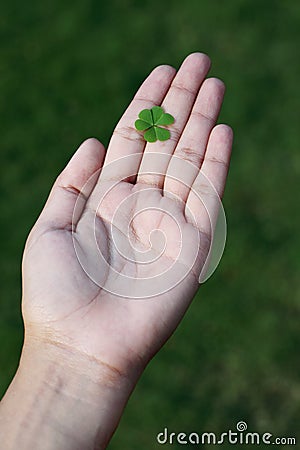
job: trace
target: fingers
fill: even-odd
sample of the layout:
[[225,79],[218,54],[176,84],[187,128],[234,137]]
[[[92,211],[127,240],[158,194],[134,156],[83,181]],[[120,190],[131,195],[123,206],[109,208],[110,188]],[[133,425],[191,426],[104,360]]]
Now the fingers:
[[210,134],[217,120],[221,108],[225,90],[224,84],[220,79],[212,78],[204,81],[202,85],[187,124],[177,145],[172,158],[168,167],[164,184],[164,196],[174,196],[181,200],[183,205],[187,199],[190,188],[196,177],[203,161],[205,152]]
[[[44,208],[37,222],[37,226],[49,228],[72,230],[73,225],[76,225],[87,200],[95,185],[104,160],[105,150],[103,146],[97,139],[92,138],[83,142],[61,174],[58,177],[54,184]],[[76,204],[76,210],[74,210]]]
[[[210,67],[210,61],[207,55],[199,53],[195,53],[186,58],[174,79],[166,96],[163,101],[162,106],[167,113],[169,113],[175,117],[175,123],[169,129],[171,133],[171,138],[167,141],[148,144],[146,145],[137,180],[139,182],[157,186],[162,188],[164,180],[164,176],[171,156],[181,136],[183,130],[187,122],[200,87],[207,74]],[[167,155],[163,164],[155,157],[154,153],[162,153]],[[157,173],[157,166],[159,166],[159,173]]]
[[232,147],[233,139],[233,131],[229,126],[221,124],[215,127],[212,132],[210,137],[201,170],[210,181],[216,190],[220,198],[222,198],[224,192],[226,180],[229,168]]
[[[175,74],[176,70],[169,65],[156,67],[140,87],[131,103],[117,125],[113,133],[107,152],[103,169],[100,178],[102,180],[106,180],[115,175],[121,178],[121,174],[115,174],[112,170],[112,174],[108,165],[112,162],[123,158],[122,165],[122,178],[130,177],[132,173],[136,174],[140,163],[141,155],[145,146],[145,141],[142,134],[136,131],[134,124],[138,116],[139,112],[144,109],[148,109],[155,105],[160,105],[166,93]],[[137,155],[137,158],[126,158],[127,155]]]
[[233,131],[229,126],[222,124],[215,126],[210,137],[201,170],[206,177],[210,180],[220,198],[222,198],[224,192],[226,180],[229,168],[232,147],[233,139]]
[[192,186],[187,199],[185,213],[187,221],[191,222],[201,230],[208,234],[213,230],[219,211],[221,199],[224,191],[230,160],[233,137],[233,133],[230,127],[225,125],[218,125],[213,130],[210,136],[207,148],[201,170],[197,176]]

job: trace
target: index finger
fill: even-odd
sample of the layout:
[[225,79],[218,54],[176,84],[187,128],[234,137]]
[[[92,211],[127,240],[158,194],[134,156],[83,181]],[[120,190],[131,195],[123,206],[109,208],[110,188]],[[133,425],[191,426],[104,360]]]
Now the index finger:
[[[177,70],[172,67],[167,65],[163,65],[155,68],[145,80],[137,92],[132,101],[117,125],[114,131],[109,144],[103,168],[100,177],[102,181],[110,178],[110,171],[105,170],[108,164],[121,158],[134,154],[142,154],[145,146],[145,141],[142,135],[138,133],[134,126],[135,121],[138,117],[139,112],[144,109],[148,109],[155,105],[160,105],[168,90]],[[138,158],[124,158],[122,168],[122,177],[124,180],[124,175],[131,178],[127,181],[132,181],[132,174],[138,172],[139,163],[140,159]],[[132,160],[136,161],[136,167],[132,167]],[[129,167],[124,167],[127,163]]]

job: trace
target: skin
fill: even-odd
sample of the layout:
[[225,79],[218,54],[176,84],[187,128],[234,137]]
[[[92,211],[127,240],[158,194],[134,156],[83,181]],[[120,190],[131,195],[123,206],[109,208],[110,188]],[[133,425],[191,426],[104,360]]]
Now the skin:
[[[116,427],[128,399],[145,366],[175,330],[198,288],[198,279],[206,257],[211,237],[207,212],[195,194],[205,195],[202,173],[210,180],[219,196],[223,195],[232,144],[232,130],[226,125],[216,125],[224,94],[224,84],[216,78],[206,78],[210,67],[210,60],[205,54],[195,53],[187,57],[178,71],[169,66],[158,66],[143,83],[115,129],[106,152],[99,140],[89,139],[83,143],[55,182],[45,206],[27,240],[23,261],[23,294],[22,307],[25,330],[25,339],[18,371],[0,405],[0,437],[5,449],[101,449],[106,447]],[[139,111],[159,104],[176,119],[170,128],[171,140],[147,144],[133,126]],[[153,277],[174,265],[173,278],[161,277],[157,295],[152,295],[148,284],[140,299],[140,277]],[[89,240],[93,230],[99,249],[110,265],[100,264],[94,242]],[[76,254],[76,248],[84,248],[85,261],[91,269],[87,274]],[[151,265],[140,264],[141,252],[157,259]],[[208,208],[212,218],[216,215],[218,204],[212,199]],[[157,207],[149,211],[139,212],[144,205]],[[100,278],[98,284],[90,277],[91,273]],[[114,248],[114,242],[118,243],[123,255]]]

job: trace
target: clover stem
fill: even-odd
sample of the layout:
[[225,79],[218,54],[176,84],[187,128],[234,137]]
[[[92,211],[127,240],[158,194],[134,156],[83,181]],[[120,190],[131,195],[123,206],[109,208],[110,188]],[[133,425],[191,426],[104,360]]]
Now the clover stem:
[[152,120],[152,124],[155,125],[154,120],[154,118],[152,108],[150,110]]

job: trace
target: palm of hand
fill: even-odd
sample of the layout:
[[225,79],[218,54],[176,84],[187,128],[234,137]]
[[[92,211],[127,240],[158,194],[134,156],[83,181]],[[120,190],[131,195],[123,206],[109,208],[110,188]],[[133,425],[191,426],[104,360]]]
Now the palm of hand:
[[[166,176],[156,184],[140,171],[134,184],[120,179],[115,183],[100,176],[93,184],[86,198],[79,199],[85,203],[77,217],[74,230],[72,222],[74,209],[78,203],[78,192],[93,174],[101,168],[104,155],[103,149],[97,141],[93,140],[85,143],[55,184],[47,204],[30,236],[24,258],[24,317],[27,328],[31,333],[43,335],[55,343],[67,346],[93,357],[124,373],[139,364],[144,365],[160,347],[176,327],[189,304],[197,288],[197,278],[204,262],[200,252],[199,229],[186,218],[185,207],[189,197],[182,194],[181,203],[165,195]],[[191,152],[191,141],[199,139],[193,123],[188,125],[196,115],[206,122],[208,115],[207,111],[200,112],[201,105],[206,105],[201,97],[213,94],[218,99],[209,113],[213,118],[202,133],[207,135],[202,153],[208,153],[207,140],[219,111],[222,99],[220,83],[207,81],[197,93],[209,66],[202,55],[192,55],[184,64],[172,83],[164,103],[174,105],[175,85],[186,81],[181,102],[187,110],[186,115],[188,119],[196,94],[198,95],[190,120],[183,119],[179,135],[170,143],[156,144],[158,151],[171,154],[178,149],[178,157],[186,147],[193,164],[198,151]],[[127,155],[141,150],[143,143],[141,139],[132,138],[129,125],[141,106],[139,98],[152,93],[158,104],[170,85],[173,71],[166,67],[155,70],[143,85],[116,129],[103,166],[118,159],[120,150]],[[216,187],[220,194],[225,181],[231,143],[230,129],[219,126],[219,131],[211,134],[211,153],[207,166],[207,172],[212,171],[211,164],[220,160],[214,155],[222,143],[224,155],[223,173],[215,175],[220,179],[220,187]],[[203,71],[196,72],[190,61],[201,66]],[[186,98],[191,90],[191,83],[194,87],[194,99]],[[200,168],[203,157],[199,151],[197,164]],[[138,172],[138,167],[131,168],[127,176]],[[84,173],[82,168],[88,159],[90,166]],[[220,171],[220,164],[215,163],[216,170]],[[214,174],[208,173],[212,179]]]
[[[108,195],[96,214],[92,196],[74,232],[67,230],[50,230],[44,233],[28,247],[26,256],[27,278],[34,280],[26,297],[33,299],[33,293],[39,293],[34,302],[34,311],[28,314],[35,325],[52,335],[51,339],[71,345],[90,354],[123,372],[130,362],[125,360],[125,356],[132,355],[132,364],[139,360],[145,363],[174,329],[189,302],[190,293],[194,293],[197,287],[197,279],[191,264],[179,256],[183,233],[186,237],[187,254],[191,255],[197,243],[198,233],[195,227],[187,222],[180,207],[174,200],[163,197],[158,189],[148,189],[142,185],[120,182]],[[116,210],[125,200],[124,207],[119,213],[124,220],[115,219]],[[166,272],[174,266],[172,280],[166,278]],[[125,211],[135,218],[130,224],[124,215]],[[139,200],[146,209],[136,216],[140,209]],[[149,290],[154,287],[155,292],[162,291],[154,297]],[[38,276],[40,266],[48,268]],[[174,301],[175,291],[177,299],[181,298],[181,305]],[[124,291],[128,293],[126,299],[119,294]],[[88,331],[84,339],[81,333],[84,329]],[[147,203],[153,206],[149,211]],[[102,265],[99,253],[103,258]],[[83,250],[83,256],[78,254]]]

